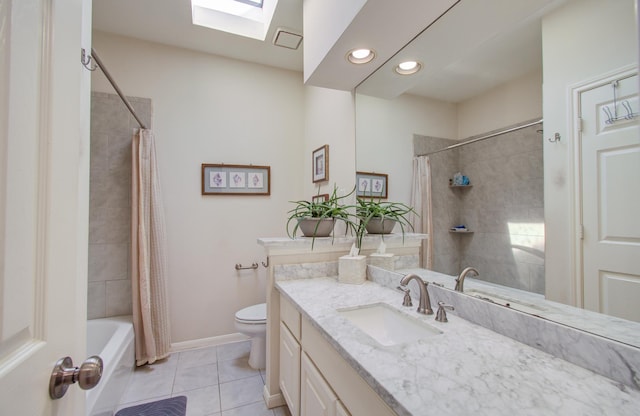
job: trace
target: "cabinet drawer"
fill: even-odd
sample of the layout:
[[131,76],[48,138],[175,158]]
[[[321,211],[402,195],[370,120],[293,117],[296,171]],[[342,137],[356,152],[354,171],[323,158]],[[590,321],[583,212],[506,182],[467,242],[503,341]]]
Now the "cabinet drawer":
[[301,336],[301,322],[300,314],[291,302],[283,296],[280,296],[280,318],[285,324],[291,332],[294,337],[300,342]]

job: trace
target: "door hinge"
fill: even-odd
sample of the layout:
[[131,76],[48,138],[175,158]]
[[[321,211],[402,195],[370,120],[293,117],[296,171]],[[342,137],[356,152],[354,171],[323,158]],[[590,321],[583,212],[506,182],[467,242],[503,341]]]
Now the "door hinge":
[[584,225],[582,224],[580,224],[578,231],[578,235],[579,239],[583,240],[584,238]]
[[583,119],[580,117],[578,117],[577,122],[577,129],[580,134],[583,130]]

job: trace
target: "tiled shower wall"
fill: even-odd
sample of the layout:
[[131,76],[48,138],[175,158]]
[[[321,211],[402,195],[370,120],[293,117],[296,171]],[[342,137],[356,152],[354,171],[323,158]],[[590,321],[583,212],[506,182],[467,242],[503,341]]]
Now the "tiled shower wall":
[[[544,222],[542,136],[539,132],[541,125],[535,125],[530,127],[451,150],[431,155],[434,229],[434,244],[435,270],[454,275],[467,266],[476,267],[481,273],[480,279],[537,293],[544,293]],[[443,148],[441,140],[416,136],[415,143],[416,154],[423,154],[435,148]],[[463,189],[449,189],[448,180],[458,171],[469,177],[472,187]],[[448,232],[448,228],[459,224],[465,224],[474,234],[454,234]]]
[[[459,240],[452,237],[448,231],[450,227],[459,221],[461,206],[458,193],[450,191],[448,184],[448,180],[452,175],[459,163],[459,152],[456,148],[434,154],[429,157],[431,168],[433,237],[429,240],[433,246],[434,260],[433,269],[437,271],[451,275],[459,274],[460,255]],[[414,140],[414,153],[423,154],[435,151],[457,143],[457,141],[415,135]]]
[[[132,310],[130,274],[130,240],[131,200],[130,196],[131,178],[131,138],[138,125],[117,95],[93,92],[91,100],[91,129],[89,235],[88,270],[88,318],[92,319],[120,315],[131,314]],[[151,125],[152,108],[150,99],[128,97],[137,114],[147,126]]]

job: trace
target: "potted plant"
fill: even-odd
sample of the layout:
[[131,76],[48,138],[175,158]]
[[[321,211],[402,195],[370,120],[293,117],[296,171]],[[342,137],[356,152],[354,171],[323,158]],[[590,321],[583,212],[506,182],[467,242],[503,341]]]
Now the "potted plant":
[[356,215],[359,221],[356,233],[358,240],[358,246],[361,246],[362,238],[366,232],[370,234],[387,234],[391,233],[396,224],[400,225],[401,231],[404,237],[405,228],[413,230],[413,225],[409,222],[408,214],[412,213],[416,214],[412,207],[400,202],[383,202],[378,199],[372,197],[369,199],[357,198]]
[[286,227],[289,238],[295,238],[299,230],[304,236],[313,238],[312,243],[312,248],[315,241],[315,237],[326,237],[330,235],[335,225],[335,220],[342,220],[347,225],[347,230],[352,229],[355,233],[357,225],[352,220],[351,206],[341,203],[355,192],[355,188],[349,193],[339,197],[335,184],[333,191],[326,200],[318,200],[308,201],[304,200],[294,201],[289,201],[295,204],[295,208],[287,212],[289,215]]

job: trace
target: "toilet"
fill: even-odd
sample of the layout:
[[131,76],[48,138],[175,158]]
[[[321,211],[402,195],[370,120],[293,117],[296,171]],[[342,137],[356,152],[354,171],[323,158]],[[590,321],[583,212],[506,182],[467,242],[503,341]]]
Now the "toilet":
[[262,303],[247,307],[236,312],[235,317],[235,327],[238,332],[248,335],[251,339],[251,349],[248,363],[251,368],[258,369],[264,369],[266,364],[266,345],[265,341],[266,335],[266,303]]

